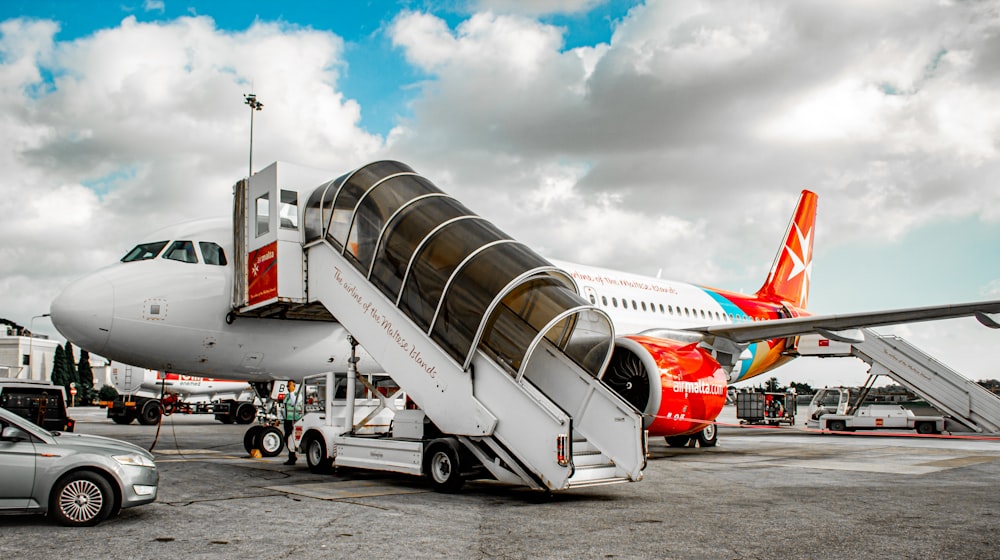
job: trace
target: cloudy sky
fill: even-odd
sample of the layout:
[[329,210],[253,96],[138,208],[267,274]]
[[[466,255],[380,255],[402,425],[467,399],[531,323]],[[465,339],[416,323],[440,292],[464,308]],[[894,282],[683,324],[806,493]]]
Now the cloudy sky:
[[[269,7],[222,0],[123,0],[78,4],[56,0],[2,0],[0,10],[0,316],[27,325],[71,279],[117,260],[147,232],[188,218],[229,215],[232,183],[246,175],[250,118],[242,96],[252,90],[265,105],[254,121],[254,168],[278,159],[342,172],[376,159],[401,159],[508,232],[552,257],[752,293],[766,274],[801,188],[820,194],[811,305],[813,313],[838,313],[1000,298],[1000,6],[997,2],[899,1],[629,2],[591,0],[338,2]],[[894,329],[973,379],[1000,378],[994,354],[1000,335],[965,319]],[[801,360],[780,370],[778,378],[820,385],[863,382],[865,367],[850,360]],[[35,330],[58,336],[46,319],[35,319]]]

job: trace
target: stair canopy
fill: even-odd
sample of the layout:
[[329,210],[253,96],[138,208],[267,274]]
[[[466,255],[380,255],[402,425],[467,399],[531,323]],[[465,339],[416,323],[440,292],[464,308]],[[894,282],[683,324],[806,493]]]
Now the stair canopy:
[[470,210],[403,163],[380,160],[319,186],[310,197],[305,210],[305,244],[328,243],[362,273],[416,325],[440,345],[456,363],[468,370],[477,347],[520,378],[531,353],[543,339],[560,350],[592,376],[599,377],[611,356],[614,335],[610,317],[580,296],[575,282],[569,275]]

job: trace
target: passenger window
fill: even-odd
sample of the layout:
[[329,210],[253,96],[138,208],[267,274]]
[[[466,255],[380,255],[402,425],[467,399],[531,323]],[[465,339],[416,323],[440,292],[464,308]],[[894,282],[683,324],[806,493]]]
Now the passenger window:
[[602,302],[603,307],[607,307],[608,303],[606,296],[602,296],[601,298]]
[[205,263],[211,265],[225,266],[227,263],[223,248],[217,244],[212,242],[207,242],[201,241],[199,245]]
[[259,237],[269,232],[269,193],[266,193],[256,199],[256,236]]
[[659,309],[660,313],[665,313],[664,307],[662,303],[660,304],[659,305]]
[[162,258],[189,263],[197,263],[198,260],[195,254],[193,242],[189,241],[176,241],[167,249]]
[[647,309],[645,301],[641,302],[642,311],[644,311],[644,313]]
[[280,200],[279,221],[281,229],[298,229],[297,193],[293,191],[280,190]]
[[121,260],[121,262],[129,262],[152,259],[155,258],[166,245],[169,241],[154,242],[139,244],[128,252]]
[[637,304],[635,300],[633,300],[631,301],[633,310],[638,310],[638,308]]
[[613,307],[617,308],[618,306],[617,298],[613,297],[612,299],[612,303]]
[[597,303],[596,297],[594,295],[590,295],[589,297],[591,304],[596,305]]

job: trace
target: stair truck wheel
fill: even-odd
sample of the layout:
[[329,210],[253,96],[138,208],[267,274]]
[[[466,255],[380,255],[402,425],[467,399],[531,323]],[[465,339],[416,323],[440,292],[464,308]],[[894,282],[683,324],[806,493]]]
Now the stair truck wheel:
[[155,399],[147,399],[142,405],[138,418],[139,423],[143,425],[156,425],[160,420],[162,411],[161,410],[160,402]]
[[666,436],[665,439],[666,442],[669,447],[687,447],[690,442],[691,436]]
[[244,425],[252,423],[256,419],[257,411],[256,406],[248,402],[238,403],[235,414],[235,420],[238,424],[242,424]]
[[256,448],[259,434],[263,429],[264,427],[260,425],[256,425],[251,427],[245,432],[243,440],[244,447],[247,453],[251,453],[252,449]]
[[454,492],[459,490],[465,482],[461,474],[461,468],[457,443],[453,440],[445,439],[432,441],[426,449],[424,455],[424,471],[434,490],[441,492]]
[[928,435],[937,433],[934,424],[931,422],[918,422],[915,427],[917,434]]
[[310,472],[317,474],[324,474],[330,471],[332,464],[332,458],[328,457],[326,443],[321,435],[314,434],[310,436],[309,435],[305,445],[306,459]]
[[282,431],[273,426],[266,426],[258,434],[256,441],[257,445],[255,447],[260,450],[262,457],[274,457],[280,455],[284,447],[284,437]]
[[828,423],[828,429],[835,432],[842,432],[846,430],[846,425],[844,421],[840,420],[833,420]]
[[718,440],[718,432],[716,424],[710,424],[696,435],[699,447],[716,447]]

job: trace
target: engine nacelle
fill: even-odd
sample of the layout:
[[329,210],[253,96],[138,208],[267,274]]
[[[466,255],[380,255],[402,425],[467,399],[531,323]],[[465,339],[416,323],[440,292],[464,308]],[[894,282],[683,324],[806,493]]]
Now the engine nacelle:
[[709,353],[695,343],[636,335],[616,338],[614,353],[602,380],[644,415],[644,425],[650,436],[667,436],[695,434],[716,419],[725,404],[727,385],[725,373]]

